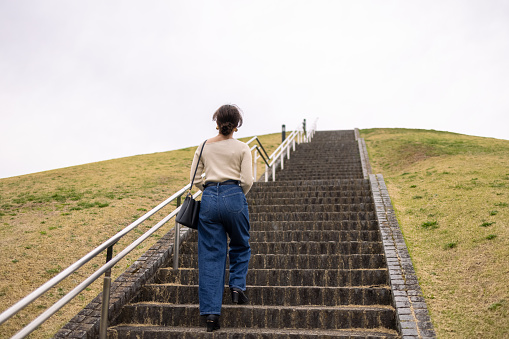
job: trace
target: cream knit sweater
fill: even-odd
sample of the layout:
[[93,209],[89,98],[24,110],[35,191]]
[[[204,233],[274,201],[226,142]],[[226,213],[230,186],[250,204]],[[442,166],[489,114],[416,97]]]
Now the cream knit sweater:
[[[248,145],[235,139],[224,140],[205,144],[194,182],[195,186],[203,191],[203,184],[210,182],[222,182],[228,180],[240,180],[244,194],[247,194],[253,184],[252,163],[252,156]],[[190,174],[190,179],[192,179],[201,148],[203,144],[202,142],[195,152]],[[205,178],[201,177],[202,173],[205,173]]]

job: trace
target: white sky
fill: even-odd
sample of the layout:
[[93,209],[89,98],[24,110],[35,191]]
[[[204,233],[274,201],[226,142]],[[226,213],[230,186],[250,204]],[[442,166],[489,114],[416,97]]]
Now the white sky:
[[310,125],[318,117],[318,130],[384,127],[424,128],[505,139],[509,139],[509,1],[451,1],[438,0],[416,1],[235,0],[227,1],[82,1],[52,0],[46,1],[0,0],[0,178],[126,156],[171,150],[195,145],[216,133],[211,114],[222,104],[235,103],[243,109],[245,123],[235,137],[279,132],[283,123],[288,130],[298,127],[305,117]]

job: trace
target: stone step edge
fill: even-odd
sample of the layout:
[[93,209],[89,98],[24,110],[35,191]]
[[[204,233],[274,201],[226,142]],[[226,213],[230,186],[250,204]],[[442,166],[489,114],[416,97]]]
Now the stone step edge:
[[[298,229],[286,230],[250,231],[250,234],[257,233],[265,233],[276,232],[280,233],[295,232],[317,232],[321,233],[328,232],[326,233],[333,232],[375,232],[380,233],[379,229],[374,230],[356,229],[336,229],[332,230],[310,229],[302,229],[296,228]],[[282,223],[286,223],[290,224],[298,222],[300,223],[307,222],[313,225],[326,222],[331,223],[341,223],[341,220],[337,221],[326,220],[326,221],[315,220],[295,221],[288,221],[284,220],[280,221],[273,221],[275,222]],[[250,223],[252,226],[255,222],[257,225],[261,223],[267,223],[270,221],[251,221]],[[357,220],[343,220],[343,222],[357,222]],[[361,220],[367,222],[378,222],[375,220]]]
[[[366,185],[362,185],[358,187],[347,186],[321,185],[305,185],[295,186],[299,184],[293,182],[296,180],[286,180],[282,181],[275,181],[280,185],[276,186],[276,185],[264,187],[259,186],[250,190],[248,194],[263,194],[282,193],[286,192],[293,193],[297,192],[302,193],[313,192],[321,192],[326,193],[330,192],[339,193],[343,192],[346,193],[353,193],[351,192],[360,193],[366,193],[370,192],[370,188]],[[324,190],[318,190],[319,187],[324,187]],[[299,191],[293,190],[298,188],[302,188]],[[281,189],[285,189],[285,191],[281,191]],[[308,190],[303,190],[306,188]]]
[[[251,241],[250,239],[249,243],[252,244],[257,244],[261,243],[266,244],[276,243],[287,244],[312,244],[310,245],[323,244],[333,243],[336,244],[349,244],[353,243],[360,244],[368,244],[366,245],[375,244],[382,244],[382,241],[326,241],[283,241],[285,242],[279,241]],[[194,244],[189,246],[197,246],[197,240],[190,240],[185,242],[188,244]],[[382,254],[382,252],[379,253]],[[250,232],[253,233],[255,232]]]
[[[248,292],[250,288],[277,289],[296,289],[315,288],[332,290],[341,289],[347,290],[360,289],[390,290],[392,286],[388,285],[377,285],[365,286],[367,285],[359,286],[315,286],[305,285],[301,286],[289,285],[284,286],[278,285],[279,286],[256,285],[246,285]],[[150,283],[152,284],[147,284],[143,286],[148,288],[153,287],[168,286],[184,286],[189,287],[198,288],[198,285],[185,285],[173,283]],[[225,285],[225,289],[229,286]]]
[[[358,198],[356,199],[364,199],[367,201],[359,202],[350,202],[346,203],[315,201],[311,200],[327,199],[334,200],[346,200],[350,198],[344,197],[328,197],[326,198],[272,198],[264,199],[263,203],[259,203],[255,200],[250,202],[249,207],[262,207],[285,206],[290,206],[295,207],[304,205],[307,206],[325,206],[329,207],[338,205],[343,206],[356,206],[360,204],[369,205],[374,205],[374,201],[370,198],[366,197]],[[288,201],[288,203],[285,202]]]
[[[317,311],[325,310],[330,311],[371,311],[375,312],[389,310],[395,311],[395,308],[391,305],[342,305],[332,306],[310,305],[298,305],[288,306],[280,305],[276,306],[272,305],[243,305],[223,304],[221,308],[226,309],[281,309]],[[158,302],[143,301],[143,302],[128,303],[124,307],[147,307],[154,306],[165,307],[194,308],[199,308],[199,304],[177,304]]]
[[[372,337],[399,337],[398,333],[394,330],[384,328],[372,329],[340,329],[334,330],[312,329],[291,329],[269,328],[229,328],[227,327],[214,331],[214,334],[228,333],[233,334],[257,334],[266,336],[275,335],[283,335],[287,336],[300,335],[313,335],[313,337],[320,338],[323,336],[328,336],[335,337],[339,335],[347,337],[358,337],[363,338],[367,336]],[[194,333],[203,332],[206,336],[205,327],[162,326],[158,326],[143,324],[119,324],[109,328],[108,331],[113,333],[118,330],[123,331],[128,331],[131,333],[140,331],[174,333]]]
[[[369,256],[376,256],[385,257],[385,254],[382,252],[378,253],[360,254],[326,254],[328,253],[322,254],[307,254],[303,255],[297,254],[288,254],[284,253],[280,254],[276,253],[252,253],[251,258],[254,256],[261,256],[266,257],[270,256],[285,257],[289,256],[294,257],[301,257],[301,256],[314,258],[315,257],[352,257],[354,258],[362,256],[362,257]],[[198,253],[186,253],[185,255],[193,259],[198,257]]]
[[[288,225],[292,226],[296,225],[299,226],[304,225],[305,227],[315,225],[322,226],[320,225],[331,226],[338,226],[337,229],[332,229],[329,231],[375,231],[375,230],[363,229],[363,223],[371,223],[367,226],[373,226],[378,226],[378,221],[376,219],[356,220],[342,219],[337,220],[280,220],[272,221],[258,220],[250,221],[250,224],[262,227],[265,226],[272,226],[272,223],[276,222],[284,225]],[[318,229],[314,230],[312,229],[308,229],[296,228],[295,231],[311,231],[324,232],[329,230]],[[343,225],[351,227],[352,226],[359,227],[352,229],[342,229],[338,227],[344,226]],[[267,230],[253,230],[253,232],[267,232]],[[379,233],[379,229],[378,227],[376,229]],[[259,214],[263,216],[265,214]],[[268,230],[271,231],[276,231],[274,230]]]
[[[281,270],[288,271],[314,271],[312,272],[319,271],[336,271],[340,272],[361,271],[388,271],[388,269],[386,268],[380,268],[372,269],[368,268],[348,269],[322,269],[318,268],[310,269],[293,268],[291,269],[278,269],[278,271],[283,271]],[[198,273],[199,269],[197,268],[179,268],[178,271],[197,271]],[[249,269],[248,273],[249,272],[254,271],[274,271],[274,269],[268,269],[252,268],[254,269]],[[165,270],[172,271],[175,270],[171,267],[162,267],[158,269],[161,270]],[[228,271],[228,269],[225,270]]]
[[[261,214],[274,213],[286,213],[305,212],[309,213],[326,212],[371,212],[375,210],[374,206],[371,202],[369,203],[341,204],[308,203],[303,205],[303,204],[294,205],[286,204],[271,204],[259,205],[253,204],[249,206],[249,214],[259,213]],[[361,209],[360,204],[368,205]],[[339,209],[335,207],[339,205]]]
[[[324,202],[316,203],[306,203],[303,205],[310,206],[328,206],[326,207],[335,206],[357,206],[361,204],[365,205],[369,205],[374,207],[374,205],[373,201],[369,201],[371,202],[359,202],[343,204],[339,203],[322,203]],[[276,203],[260,204],[252,203],[252,207],[263,208],[271,207],[269,208],[281,207],[290,207],[294,208],[298,207],[302,207],[303,204],[299,203],[300,204],[290,204]],[[340,199],[342,198],[337,198]],[[294,200],[296,199],[291,199]]]

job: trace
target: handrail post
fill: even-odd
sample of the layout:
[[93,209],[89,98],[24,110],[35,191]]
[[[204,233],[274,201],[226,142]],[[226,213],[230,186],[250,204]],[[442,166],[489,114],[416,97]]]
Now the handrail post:
[[[110,294],[111,286],[111,268],[105,272],[103,284],[102,305],[101,316],[100,320],[99,339],[107,339],[107,334],[109,311]],[[112,259],[113,249],[113,244],[107,248],[107,253],[106,264]]]
[[[174,252],[173,261],[173,268],[174,270],[178,270],[179,264],[179,249],[180,243],[179,245],[180,237],[180,225],[179,223],[175,221],[174,243],[174,247],[173,252]],[[181,204],[181,196],[180,196],[178,197],[177,198],[177,209]]]

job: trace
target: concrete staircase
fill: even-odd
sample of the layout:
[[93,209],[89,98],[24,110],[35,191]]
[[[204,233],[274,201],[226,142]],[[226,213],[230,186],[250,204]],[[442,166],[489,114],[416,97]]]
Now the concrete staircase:
[[227,288],[220,321],[221,329],[207,334],[198,308],[197,233],[193,233],[181,246],[180,270],[176,271],[169,267],[160,268],[153,283],[145,285],[134,299],[126,305],[108,331],[109,338],[386,338],[399,337],[389,278],[369,181],[363,177],[358,147],[353,131],[317,132],[311,144],[300,144],[289,160],[285,160],[284,169],[276,173],[276,182],[256,182],[248,196],[250,210],[252,255],[247,278],[249,305],[232,305]]

